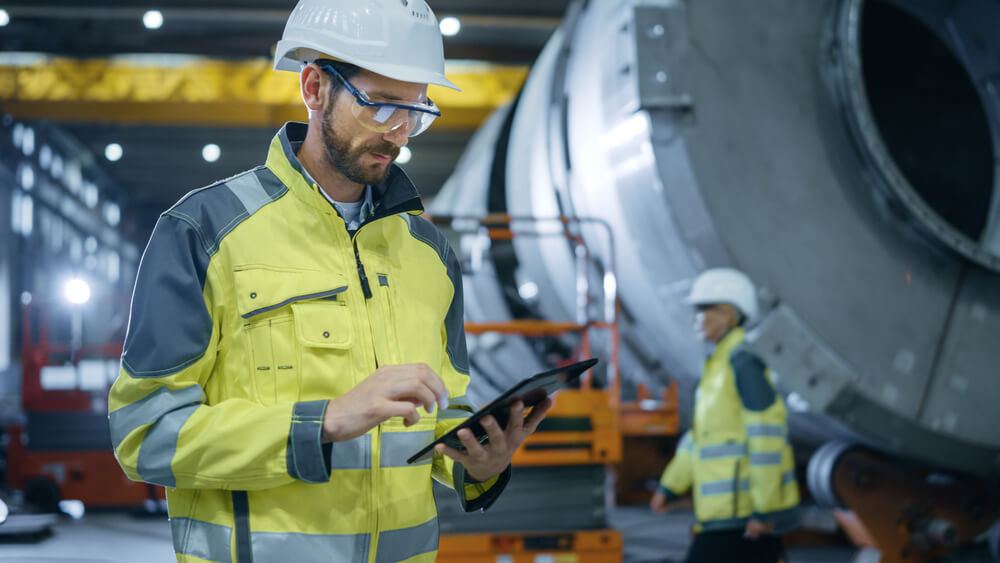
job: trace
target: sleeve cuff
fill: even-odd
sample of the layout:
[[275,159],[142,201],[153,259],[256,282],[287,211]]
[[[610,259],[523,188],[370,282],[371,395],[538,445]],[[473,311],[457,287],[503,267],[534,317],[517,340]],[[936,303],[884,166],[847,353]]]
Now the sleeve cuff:
[[672,491],[661,484],[657,487],[657,492],[661,493],[665,497],[668,502],[674,502],[680,499],[680,496],[676,494]]
[[456,461],[453,470],[453,486],[459,497],[460,505],[465,512],[484,511],[490,507],[497,499],[505,488],[510,479],[512,469],[510,465],[499,475],[481,483],[474,480],[466,473],[462,464]]
[[330,462],[330,445],[322,445],[322,433],[323,421],[328,401],[324,400],[298,402],[293,406],[292,421],[286,451],[286,462],[289,475],[294,478],[309,483],[329,482],[331,473]]

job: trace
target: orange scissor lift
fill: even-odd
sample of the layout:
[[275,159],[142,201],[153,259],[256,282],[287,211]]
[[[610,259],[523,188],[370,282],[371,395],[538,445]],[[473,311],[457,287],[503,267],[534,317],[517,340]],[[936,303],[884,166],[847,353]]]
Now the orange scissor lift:
[[[74,370],[88,360],[117,362],[121,355],[123,342],[115,341],[97,345],[76,347],[51,340],[46,316],[52,312],[51,308],[25,305],[22,311],[22,407],[29,425],[13,424],[8,427],[7,460],[7,484],[10,488],[23,491],[25,498],[44,511],[58,511],[58,501],[68,499],[79,500],[89,507],[142,507],[148,510],[158,509],[165,497],[162,487],[130,481],[123,473],[114,456],[107,427],[107,385],[85,390],[79,377],[71,388],[51,389],[45,386],[42,375],[45,369],[58,366]],[[58,430],[58,435],[42,445],[44,435]],[[37,318],[37,341],[34,330],[32,318]],[[32,433],[36,434],[34,441],[28,439]],[[31,427],[37,423],[42,429]]]
[[[607,381],[606,388],[595,388],[590,371],[582,377],[580,387],[561,390],[553,396],[554,403],[546,420],[587,419],[587,430],[547,430],[543,427],[531,436],[514,455],[513,465],[525,467],[545,467],[579,465],[603,465],[614,471],[623,467],[627,457],[623,445],[629,436],[675,437],[679,426],[676,383],[672,384],[664,391],[659,408],[645,408],[640,402],[651,397],[642,385],[638,391],[638,401],[622,402],[618,356],[619,342],[613,261],[613,243],[611,228],[600,219],[565,217],[545,219],[494,214],[483,217],[465,216],[433,216],[430,220],[459,232],[484,232],[492,240],[511,240],[516,237],[564,236],[583,251],[576,254],[579,261],[593,258],[580,236],[569,230],[587,223],[603,228],[608,236],[611,264],[604,270],[612,283],[604,283],[605,295],[604,319],[588,319],[589,292],[583,288],[584,299],[578,299],[578,318],[577,322],[534,319],[520,319],[502,322],[467,322],[464,329],[470,334],[493,333],[523,337],[556,337],[572,333],[580,333],[580,344],[567,363],[593,356],[590,331],[608,331]],[[481,534],[445,534],[441,536],[438,559],[442,563],[531,563],[542,560],[558,563],[620,563],[624,557],[622,535],[612,528],[569,532],[496,532]],[[559,230],[522,229],[514,225],[536,225],[545,223],[561,225]],[[608,501],[613,502],[613,492],[607,492]]]

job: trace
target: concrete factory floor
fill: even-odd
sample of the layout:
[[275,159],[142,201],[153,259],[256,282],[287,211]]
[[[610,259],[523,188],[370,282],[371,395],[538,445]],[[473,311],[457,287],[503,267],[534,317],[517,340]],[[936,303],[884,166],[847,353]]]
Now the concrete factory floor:
[[[124,513],[90,513],[79,520],[63,519],[55,526],[51,535],[36,541],[13,541],[9,538],[0,538],[0,562],[47,563],[82,561],[89,563],[174,563],[169,530],[164,517],[137,517]],[[641,507],[616,510],[611,516],[612,524],[619,528],[625,537],[626,563],[662,563],[681,560],[689,540],[688,531],[693,520],[690,512],[664,515],[653,515]],[[790,550],[789,557],[790,563],[849,563],[854,550],[845,548],[807,548]]]

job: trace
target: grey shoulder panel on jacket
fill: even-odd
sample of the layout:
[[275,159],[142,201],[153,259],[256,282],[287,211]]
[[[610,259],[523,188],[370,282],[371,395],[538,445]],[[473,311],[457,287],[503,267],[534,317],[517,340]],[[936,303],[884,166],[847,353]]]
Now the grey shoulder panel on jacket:
[[163,214],[172,216],[189,224],[198,234],[205,252],[210,256],[215,254],[223,238],[242,222],[265,205],[279,198],[287,192],[287,187],[263,165],[189,193]]
[[776,396],[775,389],[766,376],[766,367],[762,360],[743,346],[739,346],[730,353],[730,361],[735,377],[737,389],[744,407],[752,411],[763,411],[774,403]]
[[162,216],[155,226],[140,263],[133,295],[132,308],[122,356],[122,366],[134,377],[159,377],[168,376],[190,366],[202,357],[209,346],[213,330],[213,320],[203,298],[209,263],[223,237],[240,223],[266,204],[278,198],[288,190],[271,172],[261,167],[189,193]]
[[435,225],[423,217],[411,215],[407,213],[402,215],[407,222],[412,236],[433,248],[438,254],[442,262],[447,265],[449,255],[451,251],[450,245],[445,236]]
[[428,220],[421,217],[403,213],[403,217],[407,222],[411,235],[435,250],[445,267],[454,289],[453,298],[445,319],[447,342],[446,351],[456,371],[469,375],[469,362],[464,330],[464,307],[463,284],[461,266],[457,257],[444,234]]

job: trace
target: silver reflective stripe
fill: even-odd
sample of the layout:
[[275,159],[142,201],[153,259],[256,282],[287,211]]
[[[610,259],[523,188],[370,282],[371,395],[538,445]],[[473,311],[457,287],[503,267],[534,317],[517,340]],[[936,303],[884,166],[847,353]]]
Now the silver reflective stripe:
[[[701,483],[700,490],[702,496],[707,496],[723,494],[732,494],[736,492],[734,488],[734,481],[731,479]],[[741,492],[749,491],[750,487],[749,479],[742,479],[738,481],[738,490]]]
[[331,469],[369,469],[371,466],[371,434],[365,434],[356,438],[342,442],[334,442],[332,446],[331,461]]
[[227,182],[226,185],[240,201],[246,210],[248,215],[251,215],[266,203],[273,201],[264,189],[257,175],[253,173],[245,173]]
[[132,432],[143,425],[154,422],[165,414],[185,405],[204,402],[206,395],[198,384],[172,390],[165,387],[160,388],[139,400],[116,410],[110,413],[109,420],[112,441],[115,448]]
[[782,475],[782,479],[781,481],[782,485],[795,482],[796,478],[794,469],[786,471]]
[[432,462],[432,457],[412,464],[407,464],[407,459],[424,447],[434,441],[435,434],[433,430],[424,431],[396,432],[387,432],[382,434],[380,452],[380,466],[384,468],[391,467],[399,467],[428,464]]
[[467,395],[461,395],[453,398],[449,398],[449,408],[459,408],[468,410],[473,413],[478,410],[468,397]]
[[785,437],[785,427],[781,425],[761,424],[748,424],[746,427],[746,432],[748,437],[777,437],[781,438]]
[[230,527],[183,517],[170,517],[170,524],[174,550],[179,554],[189,555],[205,560],[220,563],[231,563],[230,544],[232,531]]
[[477,411],[475,405],[468,399],[467,395],[463,395],[449,399],[449,407],[440,411],[438,415],[438,420],[466,418]]
[[718,458],[740,456],[745,455],[747,451],[745,444],[735,443],[723,444],[701,447],[699,451],[700,460],[714,459]]
[[318,561],[341,562],[358,562],[367,561],[370,538],[370,534],[316,534],[269,532],[251,532],[251,541],[254,563],[277,563]]
[[450,406],[446,409],[442,409],[438,414],[438,420],[464,419],[468,417],[476,411],[470,411],[459,408],[453,408]]
[[750,464],[757,466],[780,465],[782,456],[780,452],[759,452],[759,453],[750,453]]
[[418,555],[436,550],[438,546],[438,522],[436,517],[423,524],[409,528],[385,531],[379,535],[375,563],[396,563]]
[[164,416],[150,427],[140,446],[137,463],[137,470],[142,480],[168,487],[176,487],[176,482],[171,465],[175,454],[180,430],[199,406],[198,404],[178,409]]

